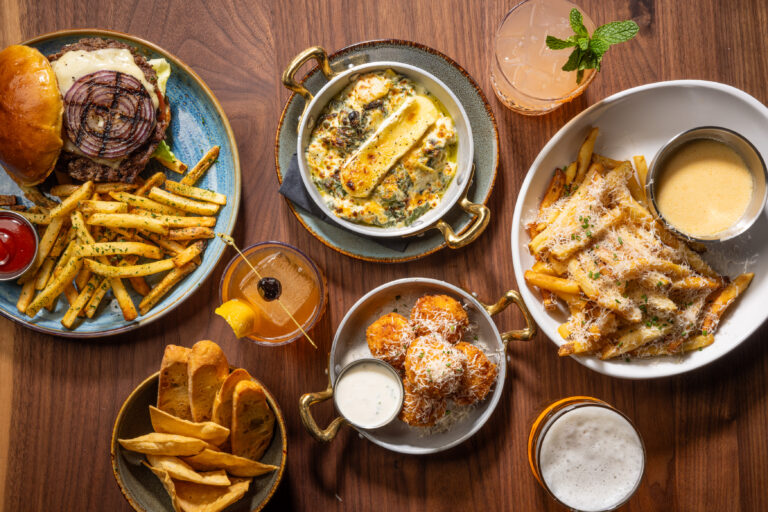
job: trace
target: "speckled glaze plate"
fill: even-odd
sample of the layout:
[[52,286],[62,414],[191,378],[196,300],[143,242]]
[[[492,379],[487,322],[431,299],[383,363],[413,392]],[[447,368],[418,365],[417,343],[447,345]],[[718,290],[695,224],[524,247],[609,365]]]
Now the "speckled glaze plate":
[[[228,199],[227,205],[220,210],[215,231],[231,234],[235,224],[240,200],[241,182],[239,158],[233,132],[220,104],[206,84],[184,63],[158,46],[130,35],[104,30],[85,29],[61,31],[43,35],[23,43],[37,48],[45,55],[56,53],[65,45],[86,37],[102,37],[122,41],[136,48],[148,58],[164,57],[171,65],[172,71],[167,84],[167,96],[171,104],[171,120],[166,139],[179,159],[191,166],[195,164],[209,148],[215,145],[221,146],[218,160],[200,180],[199,186],[225,194]],[[110,293],[94,317],[83,321],[72,331],[65,329],[60,322],[68,307],[66,300],[59,300],[53,312],[43,309],[33,320],[19,313],[15,306],[22,288],[13,282],[0,283],[0,314],[35,330],[54,335],[79,338],[95,338],[133,330],[163,316],[183,302],[213,271],[224,251],[226,245],[217,238],[209,241],[201,265],[174,288],[147,314],[127,323]],[[0,171],[0,194],[22,195],[19,189],[6,173]],[[181,175],[165,169],[152,160],[141,175],[148,176],[163,169],[172,180],[177,181]],[[140,296],[127,287],[137,304]]]
[[[146,379],[128,397],[121,408],[116,419],[112,434],[110,449],[113,473],[122,493],[133,509],[139,512],[158,512],[163,511],[174,512],[170,498],[159,480],[142,462],[145,458],[143,455],[125,450],[116,440],[141,436],[153,431],[150,419],[149,406],[156,403],[159,371]],[[262,463],[278,466],[279,469],[268,474],[253,478],[248,491],[243,498],[226,509],[227,512],[256,512],[261,510],[272,497],[282,479],[287,458],[287,437],[284,418],[275,398],[264,385],[259,382],[266,393],[268,401],[276,417],[274,436],[271,443],[261,460]]]
[[[489,198],[494,185],[498,164],[498,134],[495,118],[484,94],[472,77],[456,62],[436,50],[414,42],[399,40],[379,40],[353,44],[329,55],[332,69],[339,71],[368,62],[383,61],[395,61],[416,66],[432,74],[444,83],[459,99],[469,118],[474,141],[475,176],[466,196],[471,202],[485,204]],[[327,246],[347,256],[368,261],[394,263],[414,260],[436,252],[447,245],[443,236],[438,230],[430,230],[419,236],[413,237],[404,252],[397,251],[318,219],[286,199],[289,206],[299,221],[310,233]],[[305,103],[304,98],[292,93],[283,111],[277,129],[275,144],[275,157],[278,180],[282,182],[283,169],[287,169],[291,159],[296,150],[298,121]],[[473,218],[457,206],[443,218],[459,235],[469,227]],[[312,93],[318,90],[327,82],[316,66],[305,77],[303,83]]]

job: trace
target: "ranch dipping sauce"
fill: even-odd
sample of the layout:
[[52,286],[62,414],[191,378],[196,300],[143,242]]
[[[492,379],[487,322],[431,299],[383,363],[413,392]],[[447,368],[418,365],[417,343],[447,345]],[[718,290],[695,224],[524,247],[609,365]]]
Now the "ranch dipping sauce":
[[381,427],[396,417],[402,406],[404,395],[402,385],[394,373],[382,364],[371,362],[361,362],[343,372],[335,387],[334,400],[339,411],[350,423],[362,428],[369,429]]
[[659,212],[669,223],[681,232],[694,237],[712,237],[736,224],[744,214],[751,200],[754,186],[752,176],[746,164],[740,155],[725,143],[710,139],[700,139],[685,143],[670,156],[661,170],[657,187],[657,201]]
[[557,417],[546,432],[540,446],[539,463],[542,478],[550,491],[559,501],[571,508],[585,512],[612,510],[623,503],[634,492],[643,473],[644,465],[644,452],[640,438],[634,427],[621,415],[606,407],[588,405],[574,408]]

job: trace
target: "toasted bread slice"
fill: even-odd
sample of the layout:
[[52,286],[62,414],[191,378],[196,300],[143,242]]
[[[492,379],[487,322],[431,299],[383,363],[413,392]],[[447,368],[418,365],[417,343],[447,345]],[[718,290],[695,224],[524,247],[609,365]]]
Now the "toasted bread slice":
[[267,449],[273,436],[275,417],[267,401],[265,392],[258,383],[251,381],[242,381],[237,383],[233,396],[231,439],[232,454],[258,461],[263,455]]
[[229,367],[226,357],[220,347],[212,341],[204,340],[196,343],[193,347],[189,356],[188,371],[188,393],[192,418],[196,422],[210,421],[212,415],[213,403],[219,389],[229,373]]
[[174,416],[187,420],[192,420],[188,391],[188,362],[191,351],[189,348],[169,344],[165,349],[161,365],[158,386],[157,408]]
[[251,376],[245,369],[240,368],[233,371],[226,379],[219,390],[216,396],[213,407],[212,420],[218,424],[228,429],[231,427],[233,394],[237,384],[242,381],[249,381],[253,380]]

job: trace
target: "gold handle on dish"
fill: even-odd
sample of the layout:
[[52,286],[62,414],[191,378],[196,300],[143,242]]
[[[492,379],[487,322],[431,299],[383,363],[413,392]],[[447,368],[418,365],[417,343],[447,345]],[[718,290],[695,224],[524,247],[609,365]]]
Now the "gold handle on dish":
[[322,72],[328,80],[332,79],[335,74],[331,69],[329,60],[326,52],[321,46],[313,46],[301,52],[291,61],[282,74],[281,80],[284,86],[290,90],[301,95],[305,98],[305,105],[301,115],[297,126],[300,127],[307,112],[313,95],[302,83],[296,80],[295,75],[302,66],[307,62],[312,59],[316,60]]
[[468,213],[476,217],[470,227],[462,235],[457,235],[448,223],[442,220],[437,223],[435,227],[441,231],[444,236],[449,248],[454,249],[458,249],[466,246],[472,243],[482,234],[489,224],[490,218],[490,210],[485,205],[473,203],[465,197],[459,202],[460,207]]
[[342,417],[336,417],[325,429],[321,429],[317,424],[310,411],[311,406],[329,399],[333,397],[333,387],[329,385],[327,389],[320,392],[308,393],[301,396],[299,406],[300,417],[305,428],[316,440],[323,442],[328,442],[334,439],[340,427],[344,425],[347,421]]
[[513,303],[517,305],[524,317],[526,325],[525,329],[508,331],[501,335],[505,348],[510,340],[530,340],[535,336],[537,329],[536,325],[532,317],[519,292],[515,290],[509,290],[495,303],[491,305],[481,303],[489,315],[493,316],[501,312]]

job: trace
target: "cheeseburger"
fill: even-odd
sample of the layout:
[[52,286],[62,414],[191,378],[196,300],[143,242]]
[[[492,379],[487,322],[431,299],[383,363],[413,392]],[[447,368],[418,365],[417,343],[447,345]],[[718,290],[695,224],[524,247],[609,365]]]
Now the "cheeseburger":
[[20,185],[29,186],[43,182],[53,170],[61,171],[78,180],[133,182],[138,173],[142,171],[163,140],[170,120],[170,108],[164,94],[170,67],[164,59],[147,60],[129,45],[113,40],[87,38],[66,46],[58,53],[45,57],[36,49],[20,45],[11,46],[0,52],[0,164]]

